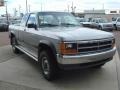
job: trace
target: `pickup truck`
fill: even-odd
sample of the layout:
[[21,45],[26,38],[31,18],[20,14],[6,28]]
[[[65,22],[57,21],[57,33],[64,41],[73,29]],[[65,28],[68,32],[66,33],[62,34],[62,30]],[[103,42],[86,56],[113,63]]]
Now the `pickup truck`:
[[60,70],[73,70],[77,69],[93,67],[95,68],[99,68],[112,59],[114,55],[116,50],[115,43],[115,39],[112,33],[105,32],[103,31],[97,30],[81,27],[73,15],[69,13],[65,12],[36,12],[34,13],[29,13],[25,15],[24,16],[19,25],[10,25],[9,28],[9,32],[10,40],[12,47],[14,53],[18,53],[21,51],[32,58],[36,61],[37,61],[40,66],[43,76],[48,80],[53,80],[57,76],[57,72]]
[[114,27],[112,23],[110,22],[108,22],[108,20],[104,18],[93,18],[91,22],[91,27],[96,28],[100,30],[109,31],[113,31],[114,29]]
[[120,17],[116,17],[118,18],[113,18],[112,22],[114,26],[114,27],[116,30],[120,30]]

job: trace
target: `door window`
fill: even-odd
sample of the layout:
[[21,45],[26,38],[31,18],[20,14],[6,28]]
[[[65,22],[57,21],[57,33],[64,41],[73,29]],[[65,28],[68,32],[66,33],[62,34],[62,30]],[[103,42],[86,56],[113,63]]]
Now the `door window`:
[[36,18],[35,14],[30,14],[30,16],[27,23],[30,24],[36,24],[36,21],[35,16]]
[[120,22],[120,18],[119,17],[118,22]]
[[25,14],[21,21],[20,26],[26,26],[26,23],[28,19],[29,15],[30,14],[26,14],[26,16]]

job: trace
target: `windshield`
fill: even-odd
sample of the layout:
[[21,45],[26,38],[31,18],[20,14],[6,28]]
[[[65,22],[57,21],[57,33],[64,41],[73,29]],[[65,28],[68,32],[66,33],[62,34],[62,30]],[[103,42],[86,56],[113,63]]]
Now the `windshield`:
[[109,21],[106,19],[99,19],[99,23],[107,23]]
[[47,27],[62,26],[68,26],[66,27],[71,26],[79,26],[80,25],[73,15],[69,13],[61,12],[41,12],[43,13],[39,13],[39,23],[40,27],[46,27],[47,25]]
[[112,21],[116,21],[118,19],[116,18],[112,18]]

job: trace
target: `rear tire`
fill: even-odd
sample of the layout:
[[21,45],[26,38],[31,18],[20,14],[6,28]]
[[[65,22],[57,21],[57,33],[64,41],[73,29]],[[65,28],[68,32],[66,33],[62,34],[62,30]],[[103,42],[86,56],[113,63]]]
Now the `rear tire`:
[[17,54],[21,51],[20,50],[16,48],[17,42],[15,37],[12,37],[11,40],[12,49],[15,54]]
[[51,57],[51,53],[48,52],[50,51],[43,50],[40,54],[39,59],[41,70],[44,77],[46,79],[49,81],[51,81],[55,79],[57,74],[56,75],[57,71],[56,68],[57,70],[57,64],[53,61],[55,61],[53,57],[52,55]]
[[98,69],[102,67],[105,63],[103,64],[97,65],[92,68],[97,68]]

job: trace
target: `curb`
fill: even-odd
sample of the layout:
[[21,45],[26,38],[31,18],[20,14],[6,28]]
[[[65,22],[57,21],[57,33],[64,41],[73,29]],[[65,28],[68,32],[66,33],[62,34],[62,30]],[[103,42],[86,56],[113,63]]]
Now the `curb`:
[[118,52],[119,51],[117,51],[114,58],[115,58],[116,70],[117,74],[118,86],[119,90],[120,90],[120,58]]

